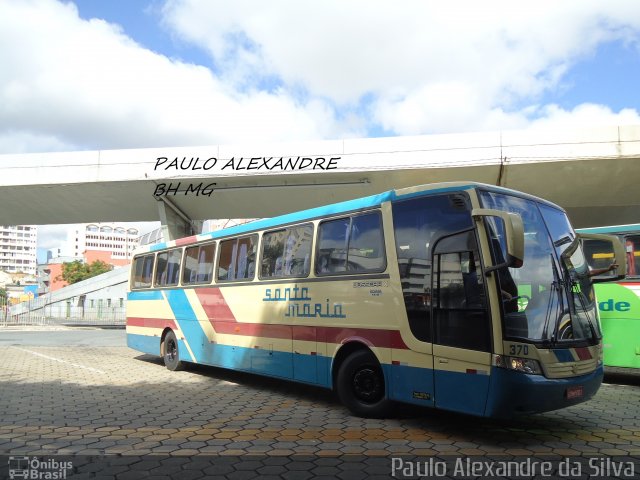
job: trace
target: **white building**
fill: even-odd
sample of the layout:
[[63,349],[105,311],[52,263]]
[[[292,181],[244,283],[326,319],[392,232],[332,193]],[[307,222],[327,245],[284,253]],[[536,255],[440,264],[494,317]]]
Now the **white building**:
[[0,271],[11,273],[23,272],[35,275],[37,266],[37,226],[33,225],[0,225]]
[[139,230],[134,227],[108,223],[90,223],[80,225],[70,230],[68,234],[69,255],[75,257],[83,257],[84,252],[88,250],[94,251],[111,252],[112,260],[126,260],[131,259],[133,252],[139,243]]

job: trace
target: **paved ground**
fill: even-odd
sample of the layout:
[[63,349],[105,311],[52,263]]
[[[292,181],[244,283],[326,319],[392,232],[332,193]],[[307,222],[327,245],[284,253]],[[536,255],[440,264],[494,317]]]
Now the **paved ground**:
[[87,327],[67,327],[60,325],[59,326],[5,327],[0,327],[0,348],[6,345],[68,346],[121,346],[126,345],[126,333],[124,327],[101,328]]
[[[442,412],[402,406],[393,418],[378,421],[351,417],[330,392],[321,389],[213,368],[196,367],[184,372],[168,372],[158,359],[120,346],[97,346],[101,341],[85,346],[56,346],[6,340],[6,332],[0,335],[3,365],[0,375],[0,455],[48,457],[67,454],[75,463],[74,478],[100,478],[105,460],[116,478],[171,477],[187,479],[216,474],[241,479],[254,477],[295,478],[390,478],[394,457],[424,461],[462,455],[497,461],[502,458],[535,459],[594,456],[603,460],[635,461],[633,476],[621,474],[619,478],[640,478],[640,385],[633,378],[624,385],[605,384],[591,402],[557,412],[525,417],[510,422],[493,421]],[[396,463],[396,478],[409,478],[408,464]],[[0,458],[0,477],[8,475],[5,461]],[[97,331],[108,345],[110,338]]]

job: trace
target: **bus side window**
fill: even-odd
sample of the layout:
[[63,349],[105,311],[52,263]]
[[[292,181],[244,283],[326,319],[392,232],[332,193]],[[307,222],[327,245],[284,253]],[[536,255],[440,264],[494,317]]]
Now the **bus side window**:
[[235,277],[231,272],[234,254],[236,250],[236,239],[231,239],[220,242],[217,278],[220,281],[233,280]]
[[179,281],[179,277],[181,258],[181,249],[175,249],[165,252],[159,253],[156,260],[157,264],[156,266],[155,283],[156,286],[173,286],[177,285]]
[[152,254],[138,257],[134,260],[133,273],[134,271],[133,282],[133,288],[149,288],[151,285],[151,280],[154,257]]
[[272,232],[265,233],[263,236],[260,278],[291,277],[306,277],[309,273],[309,264],[313,231],[313,225],[306,225],[298,227],[294,227]]
[[350,218],[343,218],[341,219],[328,221],[320,223],[318,238],[318,262],[317,273],[334,273],[346,271],[346,265],[348,242],[348,234],[350,226]]
[[263,235],[260,277],[263,278],[278,277],[282,275],[282,253],[284,249],[284,245],[286,230],[281,230],[279,231],[266,233]]
[[189,284],[210,283],[213,275],[213,267],[215,255],[215,244],[205,244],[207,245],[194,246],[186,248],[184,258],[184,263],[182,281],[183,284]]
[[322,222],[319,226],[316,270],[319,274],[347,272],[351,273],[383,271],[386,265],[382,227],[382,222],[380,212],[376,211],[344,218]]
[[146,256],[144,260],[142,279],[143,286],[150,287],[152,282],[152,277],[154,261],[154,255]]
[[384,246],[381,219],[379,212],[375,212],[354,217],[352,221],[349,243],[347,269],[350,271],[362,271],[379,270],[384,269],[385,265]]
[[255,275],[255,267],[258,235],[245,236],[235,239],[231,239],[220,242],[220,251],[218,265],[217,279],[220,281],[228,281],[240,279],[253,279]]

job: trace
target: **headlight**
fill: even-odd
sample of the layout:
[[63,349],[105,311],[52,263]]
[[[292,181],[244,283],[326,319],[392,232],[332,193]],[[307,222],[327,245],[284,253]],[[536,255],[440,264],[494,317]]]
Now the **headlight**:
[[538,361],[533,359],[496,355],[495,358],[495,363],[497,367],[522,372],[522,373],[539,375],[542,374],[542,370]]

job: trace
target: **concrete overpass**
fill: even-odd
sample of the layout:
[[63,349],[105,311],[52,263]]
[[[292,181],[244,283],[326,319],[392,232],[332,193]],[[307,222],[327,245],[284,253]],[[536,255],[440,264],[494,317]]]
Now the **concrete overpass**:
[[228,145],[32,154],[0,155],[0,224],[48,224],[102,221],[162,221],[169,238],[197,232],[203,219],[265,217],[417,184],[446,181],[469,180],[499,185],[527,192],[556,202],[567,210],[576,228],[640,222],[640,126],[613,126],[569,131],[508,131],[487,133],[356,139],[301,143]]

